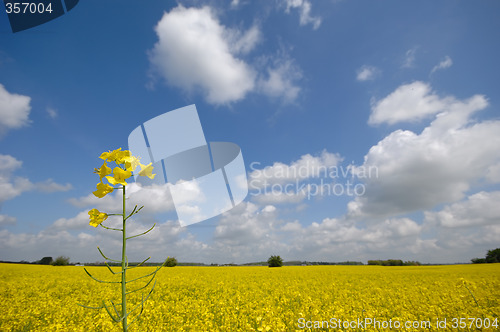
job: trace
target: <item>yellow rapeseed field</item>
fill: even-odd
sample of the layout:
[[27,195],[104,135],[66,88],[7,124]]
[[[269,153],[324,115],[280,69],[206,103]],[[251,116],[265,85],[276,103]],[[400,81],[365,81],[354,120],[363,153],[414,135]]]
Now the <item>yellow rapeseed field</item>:
[[[500,311],[500,264],[403,267],[359,266],[305,266],[274,268],[260,267],[186,267],[164,268],[158,273],[156,290],[146,304],[141,318],[131,326],[130,331],[371,331],[399,330],[404,331],[454,331],[498,330],[498,318]],[[120,331],[120,326],[112,322],[104,310],[85,309],[76,304],[97,305],[100,299],[119,298],[118,286],[110,287],[91,280],[84,272],[82,267],[68,266],[64,267],[9,264],[0,264],[0,331]],[[89,267],[89,271],[99,277],[109,279],[107,268]],[[131,276],[153,270],[145,267],[132,270]],[[477,328],[487,323],[489,328]]]

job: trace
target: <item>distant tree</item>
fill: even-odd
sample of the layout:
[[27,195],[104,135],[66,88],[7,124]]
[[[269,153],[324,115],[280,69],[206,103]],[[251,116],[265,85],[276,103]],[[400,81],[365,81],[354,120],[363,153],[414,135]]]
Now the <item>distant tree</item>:
[[486,259],[484,258],[473,258],[475,259],[471,259],[471,262],[474,264],[481,264],[486,263]]
[[368,265],[382,265],[382,262],[379,260],[369,260],[367,261]]
[[279,256],[271,256],[268,260],[267,262],[269,267],[281,267],[283,265],[283,261],[281,257]]
[[500,261],[500,248],[496,248],[498,249],[490,250],[488,251],[485,259],[487,263],[499,263]]
[[48,256],[47,257],[43,257],[38,263],[44,265],[50,265],[52,263],[53,259],[52,257]]
[[168,257],[164,264],[165,267],[175,267],[178,263],[175,257]]
[[406,261],[402,264],[405,266],[420,266],[421,264],[420,262],[416,261]]
[[56,258],[52,263],[53,266],[64,266],[69,265],[70,258],[65,256],[60,256]]

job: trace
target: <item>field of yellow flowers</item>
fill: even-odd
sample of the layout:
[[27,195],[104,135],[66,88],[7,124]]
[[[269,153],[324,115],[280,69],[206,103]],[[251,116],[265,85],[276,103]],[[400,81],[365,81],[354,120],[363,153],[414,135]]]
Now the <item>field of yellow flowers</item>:
[[[145,305],[142,317],[130,327],[129,331],[318,331],[322,330],[351,331],[393,330],[412,331],[454,331],[498,330],[500,307],[500,263],[475,265],[400,267],[360,266],[305,266],[274,268],[260,267],[186,267],[164,268],[158,274],[155,290]],[[71,266],[46,266],[11,264],[0,264],[0,331],[120,331],[120,326],[112,322],[104,309],[94,310],[83,308],[76,304],[99,305],[99,300],[118,297],[118,286],[100,284],[90,279],[83,271],[83,267]],[[88,267],[93,275],[105,277],[109,274],[105,267]],[[147,266],[131,270],[138,275],[153,269]]]

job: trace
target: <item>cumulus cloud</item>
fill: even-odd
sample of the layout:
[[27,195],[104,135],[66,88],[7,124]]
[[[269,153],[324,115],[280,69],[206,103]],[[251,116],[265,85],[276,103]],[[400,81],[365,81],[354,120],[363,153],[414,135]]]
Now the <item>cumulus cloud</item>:
[[54,230],[61,230],[59,231],[78,229],[83,229],[89,226],[89,216],[88,211],[81,211],[77,216],[70,218],[59,218],[51,225],[49,229]]
[[63,185],[55,182],[51,179],[41,182],[33,183],[28,179],[24,177],[14,176],[13,173],[22,166],[22,162],[9,155],[4,155],[0,154],[0,204],[7,200],[12,199],[27,191],[37,190],[43,192],[67,191],[72,189],[72,185],[68,183]]
[[[136,238],[128,244],[129,260],[136,262],[152,255],[152,261],[160,262],[167,256],[174,256],[182,262],[229,263],[241,263],[267,260],[271,252],[278,254],[286,260],[339,261],[399,258],[406,260],[418,260],[435,263],[464,261],[464,257],[482,255],[483,248],[488,248],[496,243],[500,232],[500,225],[488,225],[464,231],[460,228],[450,228],[454,235],[450,240],[448,234],[439,234],[430,238],[424,232],[424,226],[409,218],[388,218],[364,224],[345,217],[324,219],[305,226],[296,220],[280,220],[280,210],[274,206],[260,206],[251,202],[244,202],[233,209],[224,213],[213,231],[213,238],[209,241],[199,240],[190,232],[203,224],[198,224],[188,227],[182,227],[175,221],[160,222],[155,229],[144,237]],[[88,216],[85,210],[73,217],[58,219],[47,229],[35,234],[24,233],[16,234],[4,230],[0,232],[0,251],[10,254],[3,259],[16,260],[25,259],[34,260],[44,256],[56,256],[62,253],[70,256],[72,261],[91,262],[103,260],[94,247],[99,246],[108,256],[119,257],[121,241],[120,234],[88,226]],[[128,226],[129,234],[139,234],[152,226],[152,222],[144,221],[140,213]],[[119,226],[119,218],[111,222],[110,217],[106,222],[110,227]]]
[[249,52],[259,39],[259,31],[255,26],[245,33],[223,26],[209,7],[195,8],[186,8],[181,5],[164,14],[154,29],[159,39],[148,55],[153,68],[164,77],[169,84],[188,91],[199,89],[203,92],[208,102],[214,104],[224,104],[240,100],[248,93],[254,89],[255,72],[247,63],[236,57],[237,53]]
[[312,6],[310,1],[306,0],[284,0],[286,7],[285,12],[289,14],[291,9],[295,9],[299,11],[300,18],[299,19],[300,25],[312,24],[313,29],[318,29],[321,23],[321,18],[316,16],[311,16],[311,10]]
[[307,197],[311,189],[311,185],[304,182],[310,179],[326,178],[330,177],[331,169],[336,167],[342,160],[340,155],[328,152],[324,150],[319,155],[315,156],[308,154],[302,156],[297,160],[287,164],[276,162],[271,166],[267,166],[263,168],[258,168],[261,166],[259,162],[255,162],[250,165],[252,171],[250,172],[248,177],[250,193],[254,200],[262,204],[299,203]]
[[254,162],[251,166],[252,172],[249,174],[250,180],[261,183],[265,181],[273,183],[285,183],[293,181],[297,179],[304,180],[313,177],[318,177],[324,174],[331,167],[335,167],[342,161],[342,157],[338,154],[332,153],[324,150],[318,155],[314,156],[310,154],[302,155],[297,161],[292,161],[289,165],[281,162],[276,162],[271,166],[267,166],[262,169],[256,168],[260,166],[260,162]]
[[190,93],[201,92],[208,103],[219,105],[240,101],[250,93],[255,92],[279,99],[286,103],[296,100],[301,90],[298,83],[302,78],[302,70],[284,51],[274,56],[261,55],[251,64],[246,60],[262,39],[261,31],[258,24],[254,24],[248,29],[233,28],[223,25],[210,7],[186,8],[180,5],[164,15],[155,27],[158,41],[149,52],[149,58],[153,74],[162,77],[170,84]]
[[[349,203],[349,213],[353,216],[381,216],[394,215],[424,209],[430,209],[439,204],[459,201],[478,182],[491,180],[490,171],[500,162],[500,121],[473,122],[471,116],[488,105],[486,97],[477,95],[465,100],[459,100],[454,97],[441,98],[429,93],[430,88],[423,83],[413,84],[415,90],[421,91],[412,97],[415,104],[413,111],[418,115],[440,112],[431,124],[418,134],[408,130],[396,130],[372,147],[365,157],[363,166],[378,169],[377,176],[364,179],[366,191],[365,195],[357,198]],[[378,103],[378,114],[377,121],[393,121],[384,117],[389,109],[398,109],[395,104],[406,106],[406,102],[386,103]],[[386,99],[406,100],[397,97],[399,92],[411,90],[407,85],[399,88]],[[405,115],[394,115],[398,118],[409,118]]]
[[37,190],[48,193],[54,192],[67,191],[68,191],[74,188],[73,187],[70,183],[62,184],[57,183],[52,179],[47,179],[47,180],[40,182],[36,183],[35,185]]
[[[487,101],[484,96],[476,95],[469,99],[464,101],[460,101],[453,97],[441,97],[436,94],[428,83],[416,81],[411,83],[402,85],[386,97],[378,101],[372,101],[371,113],[369,119],[369,124],[374,125],[385,123],[392,125],[401,122],[407,122],[418,121],[440,112],[455,112],[456,109],[470,109],[471,112],[483,109],[488,105]],[[456,113],[462,114],[462,111],[457,110]]]
[[453,63],[452,59],[448,56],[446,56],[438,65],[434,66],[432,70],[431,69],[431,74],[438,70],[446,69],[447,68],[451,67]]
[[0,155],[0,174],[5,176],[9,175],[14,171],[22,166],[22,162],[13,157],[9,155]]
[[[127,203],[129,207],[137,206],[144,206],[143,213],[160,213],[172,211],[175,209],[169,188],[170,184],[158,185],[154,185],[145,189],[134,183],[127,184]],[[91,193],[85,196],[77,198],[71,198],[67,201],[74,206],[82,208],[85,207],[95,207],[102,211],[108,211],[111,213],[121,212],[121,208],[122,198],[121,191],[117,191],[111,193],[102,198],[97,198]]]
[[486,176],[487,180],[491,183],[500,183],[500,163],[499,163],[492,165],[488,168]]
[[375,79],[378,74],[379,76],[380,71],[377,67],[370,66],[365,65],[363,66],[357,70],[357,74],[356,79],[359,81],[364,81],[373,80]]
[[16,129],[27,125],[30,123],[29,116],[31,109],[31,98],[27,96],[8,92],[2,84],[0,84],[0,137],[10,129]]
[[16,218],[11,216],[5,215],[0,214],[0,226],[11,225],[15,224],[17,220]]
[[[88,225],[88,214],[81,212],[76,216],[72,218],[63,218],[59,219],[46,229],[36,233],[12,233],[5,229],[0,231],[0,251],[7,254],[2,259],[11,260],[28,260],[33,261],[45,256],[57,256],[63,254],[70,257],[72,262],[90,262],[103,261],[102,257],[96,249],[98,245],[107,256],[116,258],[121,256],[121,235],[117,232],[108,231],[100,227],[94,228]],[[160,262],[168,256],[174,256],[184,261],[194,258],[185,254],[193,251],[197,253],[202,251],[203,245],[192,238],[187,239],[182,236],[184,230],[174,221],[165,221],[157,224],[155,228],[144,237],[138,237],[127,243],[129,261],[141,261],[151,255],[153,262]],[[128,234],[139,234],[151,227],[152,223],[142,223],[135,220],[128,225]]]
[[13,157],[9,155],[0,155],[0,204],[5,201],[13,198],[19,196],[22,192],[26,191],[31,190],[33,185],[28,179],[19,177],[13,177],[12,174],[14,171],[21,167],[22,162]]
[[446,206],[441,210],[437,212],[425,212],[425,222],[440,226],[447,227],[447,228],[480,226],[485,225],[500,225],[500,206],[498,203],[500,200],[500,191],[488,192],[481,191],[481,192],[471,195],[464,201],[456,203]]
[[[484,248],[489,248],[497,243],[496,237],[500,232],[500,225],[490,225],[476,229],[472,232],[460,229],[453,229],[456,238],[438,232],[431,236],[425,232],[425,226],[409,218],[388,218],[361,224],[349,218],[327,218],[305,226],[297,220],[287,221],[279,219],[279,209],[266,214],[266,209],[252,203],[246,202],[225,214],[216,230],[213,243],[205,249],[224,262],[244,262],[265,260],[271,252],[279,253],[285,260],[300,260],[333,261],[381,259],[399,258],[405,260],[417,260],[434,263],[467,261],[472,252],[479,251],[478,257]],[[457,242],[457,237],[465,242]],[[480,243],[483,238],[485,243]]]

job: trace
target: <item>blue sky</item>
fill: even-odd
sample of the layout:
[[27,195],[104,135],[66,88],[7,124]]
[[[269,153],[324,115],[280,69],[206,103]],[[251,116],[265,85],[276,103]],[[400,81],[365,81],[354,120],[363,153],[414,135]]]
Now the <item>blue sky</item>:
[[[147,205],[133,222],[132,230],[142,230],[157,221],[158,227],[153,234],[130,245],[130,260],[150,256],[158,262],[168,255],[183,261],[217,263],[261,261],[276,253],[286,260],[338,261],[398,258],[433,263],[465,262],[499,246],[500,230],[500,133],[498,77],[500,3],[455,1],[402,2],[281,0],[252,2],[251,1],[120,1],[83,1],[62,17],[28,30],[12,34],[5,12],[0,15],[0,259],[33,261],[45,256],[69,255],[72,261],[98,261],[97,244],[117,255],[119,240],[104,230],[88,226],[87,211],[95,207],[109,211],[117,208],[118,196],[99,200],[92,195],[97,180],[92,168],[100,166],[98,156],[105,150],[127,147],[128,134],[140,124],[160,114],[195,103],[208,141],[231,141],[242,147],[251,193],[243,203],[222,215],[188,227],[179,227],[169,192],[135,192],[130,201]],[[314,170],[348,170],[348,176],[315,175]],[[347,181],[358,185],[358,195],[346,195]],[[336,194],[319,193],[318,185],[337,190]],[[264,189],[286,187],[295,189],[284,193]],[[369,168],[378,170],[368,178],[362,173]]]

